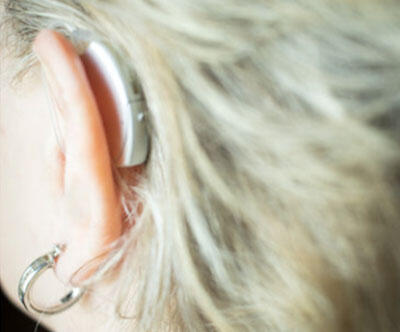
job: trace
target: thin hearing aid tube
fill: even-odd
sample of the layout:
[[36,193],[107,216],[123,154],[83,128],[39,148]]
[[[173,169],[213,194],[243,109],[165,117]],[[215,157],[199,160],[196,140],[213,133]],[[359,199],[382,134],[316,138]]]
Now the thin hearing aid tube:
[[63,153],[65,152],[64,145],[64,133],[60,125],[60,114],[59,107],[57,104],[53,95],[50,91],[50,88],[49,83],[46,78],[46,75],[42,66],[42,80],[45,86],[46,95],[48,103],[53,131],[55,135],[57,143],[60,149]]

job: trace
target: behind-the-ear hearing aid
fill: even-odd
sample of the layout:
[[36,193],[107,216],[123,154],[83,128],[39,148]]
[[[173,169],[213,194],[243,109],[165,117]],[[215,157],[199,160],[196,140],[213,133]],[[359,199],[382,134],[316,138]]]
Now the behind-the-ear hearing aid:
[[120,60],[112,47],[97,39],[90,33],[80,30],[72,30],[72,38],[77,47],[89,81],[92,86],[102,116],[110,152],[114,164],[118,167],[128,167],[143,164],[146,160],[150,144],[145,121],[146,103],[137,78]]

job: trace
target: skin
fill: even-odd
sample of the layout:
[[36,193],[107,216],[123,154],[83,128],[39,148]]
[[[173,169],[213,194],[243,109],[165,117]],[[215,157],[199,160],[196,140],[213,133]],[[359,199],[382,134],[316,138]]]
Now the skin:
[[[102,122],[105,112],[109,114],[113,109],[99,110],[95,98],[97,86],[89,84],[81,59],[71,44],[61,34],[47,30],[39,33],[33,45],[33,50],[41,64],[32,69],[29,78],[18,84],[17,88],[12,87],[6,70],[2,70],[1,80],[0,123],[0,274],[1,286],[13,302],[20,306],[17,299],[17,285],[22,272],[34,259],[50,251],[55,243],[65,244],[65,250],[56,264],[55,273],[49,271],[41,278],[34,296],[38,303],[54,303],[66,292],[59,285],[79,284],[91,275],[101,261],[110,244],[122,235],[121,209],[118,199],[118,192],[113,179],[111,158],[107,139],[112,133],[106,131]],[[91,329],[102,332],[103,320],[113,310],[107,304],[112,297],[113,277],[98,284],[85,295],[84,299],[68,311],[54,316],[32,316],[54,331],[85,331]],[[42,75],[43,70],[51,96],[57,106],[52,110],[58,112],[63,135],[61,147],[57,141],[52,125],[50,108]],[[2,69],[12,66],[12,60],[2,56],[1,63]],[[93,262],[90,268],[82,271],[80,267],[89,262]]]

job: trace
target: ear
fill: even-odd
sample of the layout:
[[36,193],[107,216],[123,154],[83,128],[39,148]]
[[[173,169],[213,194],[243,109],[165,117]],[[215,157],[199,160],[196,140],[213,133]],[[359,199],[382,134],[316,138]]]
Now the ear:
[[122,231],[121,218],[121,210],[113,178],[110,154],[101,115],[96,102],[94,88],[90,85],[80,58],[73,46],[67,39],[57,32],[46,30],[39,33],[33,44],[33,49],[40,61],[43,68],[52,99],[56,108],[53,112],[59,112],[63,134],[63,148],[58,148],[56,162],[59,176],[54,178],[54,185],[57,189],[56,204],[59,204],[60,215],[54,220],[56,232],[53,237],[55,241],[65,246],[56,266],[56,272],[63,281],[78,283],[90,276],[98,266],[112,243],[120,237]]

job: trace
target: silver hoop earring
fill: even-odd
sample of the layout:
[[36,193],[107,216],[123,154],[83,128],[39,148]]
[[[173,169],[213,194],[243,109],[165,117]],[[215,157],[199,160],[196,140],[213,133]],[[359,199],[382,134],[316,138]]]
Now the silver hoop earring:
[[48,314],[50,315],[59,313],[69,308],[79,300],[85,292],[85,288],[77,287],[73,288],[68,294],[61,298],[60,303],[48,308],[42,307],[33,302],[30,295],[31,290],[35,281],[47,270],[54,267],[56,259],[62,252],[61,246],[56,245],[52,251],[45,255],[38,258],[32,263],[28,267],[23,273],[19,282],[18,293],[20,301],[28,311],[34,311],[41,314]]

